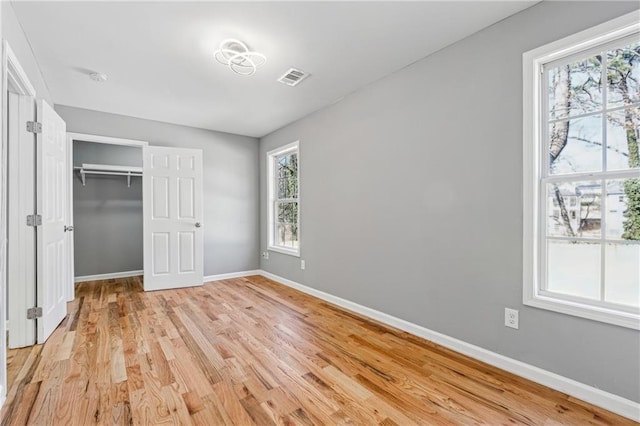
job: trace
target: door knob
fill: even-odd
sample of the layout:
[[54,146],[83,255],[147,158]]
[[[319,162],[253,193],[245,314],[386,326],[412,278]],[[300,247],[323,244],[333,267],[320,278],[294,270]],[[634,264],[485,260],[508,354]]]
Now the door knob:
[[201,223],[200,222],[196,222],[195,225],[196,228],[200,228],[201,227]]
[[72,232],[74,228],[73,226],[66,226],[65,224],[64,228],[64,232]]

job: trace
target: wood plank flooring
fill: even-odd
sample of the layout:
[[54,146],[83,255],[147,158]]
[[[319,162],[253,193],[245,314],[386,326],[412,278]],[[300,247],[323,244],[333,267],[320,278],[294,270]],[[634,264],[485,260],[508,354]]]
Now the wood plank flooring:
[[8,351],[9,393],[1,416],[3,425],[92,424],[310,425],[333,424],[379,425],[510,424],[541,425],[630,425],[636,423],[570,397],[476,361],[396,329],[389,328],[259,276],[211,282],[199,288],[143,293],[139,277],[77,284],[75,301],[69,304],[69,315],[44,345]]

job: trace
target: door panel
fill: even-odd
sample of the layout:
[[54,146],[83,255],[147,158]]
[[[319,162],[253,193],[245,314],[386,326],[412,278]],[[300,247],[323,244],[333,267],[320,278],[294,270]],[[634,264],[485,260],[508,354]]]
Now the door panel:
[[169,257],[170,249],[169,245],[170,237],[170,233],[166,232],[155,232],[152,234],[153,242],[153,273],[155,276],[168,274],[170,271],[170,265]]
[[202,154],[201,150],[152,147],[143,147],[143,171],[144,263],[144,290],[156,290],[203,285],[203,243],[202,212]]
[[194,272],[195,270],[195,232],[179,232],[179,241],[180,245],[179,250],[180,259],[179,266],[179,270],[181,273]]
[[179,206],[178,217],[181,219],[195,219],[194,202],[194,178],[178,178],[178,200]]
[[195,157],[193,156],[178,156],[178,169],[183,170],[190,170],[194,171],[195,169]]
[[169,155],[165,154],[157,153],[159,154],[150,153],[151,159],[151,166],[153,169],[160,170],[169,170]]
[[42,216],[42,225],[37,228],[37,305],[42,308],[42,317],[37,320],[37,342],[43,344],[66,315],[66,295],[68,274],[66,269],[68,265],[65,233],[67,192],[66,172],[68,164],[66,136],[66,124],[45,101],[37,100],[37,116],[43,130],[37,135],[36,174],[37,212]]
[[153,188],[149,195],[152,199],[152,204],[153,208],[152,215],[152,219],[169,219],[169,199],[170,195],[169,190],[169,178],[165,177],[154,177],[151,178]]

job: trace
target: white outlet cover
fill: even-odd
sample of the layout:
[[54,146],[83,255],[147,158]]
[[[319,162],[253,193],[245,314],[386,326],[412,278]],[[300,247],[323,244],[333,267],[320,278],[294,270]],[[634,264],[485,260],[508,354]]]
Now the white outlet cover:
[[518,310],[507,308],[505,308],[505,312],[504,323],[505,326],[510,328],[519,329],[519,314]]

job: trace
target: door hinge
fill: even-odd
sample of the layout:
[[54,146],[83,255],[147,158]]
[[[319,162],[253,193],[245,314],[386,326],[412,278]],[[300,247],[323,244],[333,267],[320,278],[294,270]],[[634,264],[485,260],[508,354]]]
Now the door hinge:
[[42,125],[40,122],[32,121],[27,121],[27,131],[33,133],[42,133]]
[[27,309],[27,319],[33,319],[40,318],[43,316],[43,312],[42,307],[34,307]]
[[27,215],[27,226],[37,227],[42,225],[42,216],[37,214],[35,215]]

